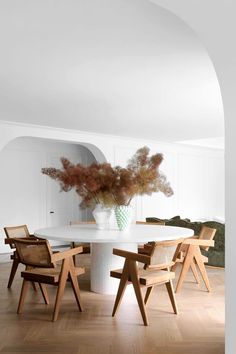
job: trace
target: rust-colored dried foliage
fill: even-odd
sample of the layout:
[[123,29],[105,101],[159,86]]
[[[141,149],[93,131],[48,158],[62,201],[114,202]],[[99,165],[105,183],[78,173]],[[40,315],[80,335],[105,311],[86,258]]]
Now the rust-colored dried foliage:
[[88,166],[84,166],[80,164],[73,165],[67,158],[61,158],[62,169],[50,168],[43,168],[42,173],[47,175],[60,183],[61,190],[68,191],[74,188],[79,196],[82,198],[81,207],[87,207],[92,206],[97,203],[110,207],[116,205],[129,205],[132,199],[136,195],[150,195],[154,192],[161,192],[168,196],[172,195],[173,191],[165,176],[158,170],[163,158],[162,154],[155,154],[149,157],[149,147],[144,147],[136,151],[134,156],[130,159],[126,168],[118,166],[113,167],[108,163],[99,163],[95,162]]

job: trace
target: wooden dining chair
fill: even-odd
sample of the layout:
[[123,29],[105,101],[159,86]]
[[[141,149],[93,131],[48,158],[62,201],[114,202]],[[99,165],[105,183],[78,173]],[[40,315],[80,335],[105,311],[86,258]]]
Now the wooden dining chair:
[[[136,221],[136,225],[165,225],[165,222],[164,221],[156,222],[152,222],[140,221]],[[146,253],[147,249],[144,244],[140,244],[139,246],[138,244],[138,253],[143,254],[148,254]]]
[[[176,301],[173,289],[172,279],[175,277],[175,273],[169,270],[174,263],[172,260],[178,252],[183,241],[183,239],[178,239],[178,240],[158,242],[150,242],[148,245],[148,255],[139,254],[118,249],[113,249],[113,254],[125,258],[125,261],[123,269],[114,270],[110,272],[111,277],[120,279],[120,282],[113,309],[112,316],[115,316],[116,313],[121,301],[127,285],[132,283],[135,293],[144,324],[146,327],[148,324],[148,320],[145,306],[147,303],[153,288],[158,285],[165,284],[175,314],[179,313],[178,312]],[[142,287],[147,288],[144,300],[143,298],[141,290]],[[137,262],[143,264],[143,268],[138,268]]]
[[[83,242],[85,243],[79,242],[80,243],[75,242],[71,242],[71,248],[76,248],[74,247],[82,246],[83,248],[82,254],[90,254],[90,243]],[[70,225],[78,225],[95,224],[95,221],[88,221],[82,222],[84,221],[79,221],[75,220],[77,221],[70,221]],[[74,255],[73,260],[74,258],[74,262],[76,262],[76,258]]]
[[189,270],[191,270],[196,281],[199,285],[200,281],[198,271],[199,270],[202,278],[208,291],[211,291],[210,285],[205,266],[209,259],[201,253],[201,249],[208,251],[209,247],[215,246],[213,240],[217,230],[209,227],[203,226],[199,234],[187,239],[185,239],[175,260],[175,264],[173,265],[172,270],[175,270],[178,264],[182,265],[181,271],[178,280],[176,288],[176,292],[180,291],[185,278]]
[[15,249],[15,245],[12,241],[13,238],[27,238],[34,237],[34,236],[30,234],[27,225],[18,225],[20,226],[8,227],[4,227],[4,231],[6,235],[5,243],[9,245],[13,252],[10,256],[10,258],[13,262],[12,261],[12,265],[9,278],[7,287],[10,288],[14,279],[18,266],[20,262],[19,258]]
[[[80,297],[80,293],[77,276],[78,276],[84,273],[84,268],[74,266],[73,257],[75,255],[82,252],[82,247],[79,247],[61,252],[53,253],[47,240],[29,240],[15,239],[15,246],[20,262],[26,265],[26,270],[21,272],[21,276],[23,277],[23,282],[17,312],[19,314],[23,312],[23,308],[29,285],[30,282],[37,282],[39,286],[46,304],[49,304],[49,299],[45,284],[53,285],[58,287],[53,314],[52,321],[57,321],[61,303],[67,279],[71,282],[72,287],[79,310],[82,311],[82,306]],[[61,260],[61,264],[56,264]]]
[[136,221],[136,224],[139,225],[165,225],[165,222],[164,221],[154,222],[140,221]]

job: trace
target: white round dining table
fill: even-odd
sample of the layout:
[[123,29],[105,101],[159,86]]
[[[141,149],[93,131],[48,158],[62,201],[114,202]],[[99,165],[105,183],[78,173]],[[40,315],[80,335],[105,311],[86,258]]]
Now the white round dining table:
[[36,230],[34,234],[41,238],[66,242],[86,242],[91,243],[91,273],[90,278],[91,290],[98,293],[107,294],[115,294],[117,291],[118,283],[116,279],[110,277],[110,271],[119,268],[123,268],[124,259],[114,255],[112,253],[113,248],[123,249],[128,251],[137,252],[137,248],[138,244],[142,244],[151,241],[156,241],[175,240],[175,239],[191,237],[194,233],[192,229],[171,226],[134,224],[127,230],[121,231],[116,228],[112,228],[103,230],[98,230],[96,224],[78,224],[73,225],[45,228]]

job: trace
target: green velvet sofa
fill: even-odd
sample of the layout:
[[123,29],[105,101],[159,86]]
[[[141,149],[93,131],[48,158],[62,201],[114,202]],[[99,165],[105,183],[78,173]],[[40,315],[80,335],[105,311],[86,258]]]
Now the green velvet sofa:
[[214,221],[198,222],[200,221],[194,222],[187,219],[183,219],[182,220],[180,216],[176,216],[170,219],[161,219],[154,217],[147,217],[146,220],[148,222],[157,222],[164,221],[165,225],[174,226],[184,227],[189,228],[194,230],[194,235],[198,235],[203,225],[213,228],[217,229],[214,240],[215,240],[215,247],[210,247],[207,252],[202,249],[202,254],[206,255],[209,259],[208,264],[209,265],[220,267],[225,267],[225,225],[219,222]]

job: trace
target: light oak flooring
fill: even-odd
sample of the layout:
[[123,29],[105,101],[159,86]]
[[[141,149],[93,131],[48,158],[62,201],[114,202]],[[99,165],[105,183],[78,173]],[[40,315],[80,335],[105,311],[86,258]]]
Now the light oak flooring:
[[16,312],[21,284],[20,272],[18,271],[10,291],[6,288],[11,262],[0,262],[0,354],[46,353],[54,354],[58,353],[71,354],[224,354],[224,269],[206,268],[213,291],[210,293],[206,292],[203,285],[198,286],[193,279],[192,274],[189,274],[180,294],[176,295],[180,314],[174,316],[164,285],[155,288],[148,305],[148,315],[150,323],[148,327],[143,326],[141,316],[132,289],[125,294],[116,318],[112,318],[111,314],[114,301],[114,295],[102,295],[89,292],[89,255],[80,255],[80,264],[86,266],[87,274],[79,278],[84,309],[83,313],[79,313],[72,290],[68,283],[62,303],[60,314],[57,322],[51,322],[54,298],[56,288],[48,286],[51,301],[51,305],[45,305],[39,291],[35,292],[31,289],[26,301],[24,313],[18,316]]

